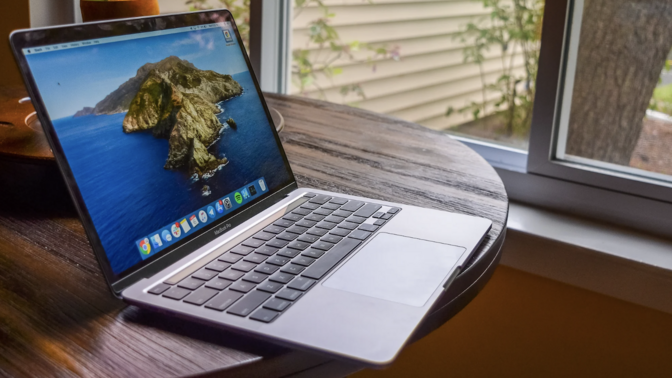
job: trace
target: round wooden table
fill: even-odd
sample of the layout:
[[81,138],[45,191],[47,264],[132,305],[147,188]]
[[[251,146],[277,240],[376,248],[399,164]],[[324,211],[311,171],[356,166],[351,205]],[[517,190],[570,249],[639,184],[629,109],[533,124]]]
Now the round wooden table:
[[[48,158],[33,159],[3,154],[0,140],[0,196],[0,375],[19,376],[54,376],[58,375],[159,377],[191,375],[219,375],[249,377],[272,376],[344,376],[359,370],[359,366],[281,347],[129,306],[115,298],[109,292],[53,160]],[[505,234],[508,201],[504,186],[493,168],[475,152],[444,134],[401,120],[349,107],[295,97],[267,94],[268,103],[284,116],[286,126],[281,138],[299,185],[349,194],[484,217],[492,220],[493,226],[476,254],[440,300],[413,337],[417,340],[437,328],[466,306],[488,282],[498,262]]]

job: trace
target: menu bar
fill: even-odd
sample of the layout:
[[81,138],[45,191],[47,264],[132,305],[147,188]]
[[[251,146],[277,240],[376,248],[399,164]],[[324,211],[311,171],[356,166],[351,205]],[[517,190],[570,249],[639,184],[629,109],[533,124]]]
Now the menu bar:
[[231,29],[231,22],[221,22],[217,23],[209,24],[185,27],[165,30],[112,37],[80,41],[27,48],[22,49],[23,55],[31,55],[69,49],[85,47],[128,40],[171,34],[203,30],[212,28]]

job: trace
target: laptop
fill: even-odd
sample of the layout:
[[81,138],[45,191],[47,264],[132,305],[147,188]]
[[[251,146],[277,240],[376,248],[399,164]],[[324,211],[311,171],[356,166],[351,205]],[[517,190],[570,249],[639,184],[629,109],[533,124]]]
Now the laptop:
[[40,120],[111,292],[128,303],[268,341],[376,367],[390,364],[436,301],[464,266],[492,225],[485,219],[298,186],[231,14],[226,9],[201,12],[16,31],[10,35],[11,45]]

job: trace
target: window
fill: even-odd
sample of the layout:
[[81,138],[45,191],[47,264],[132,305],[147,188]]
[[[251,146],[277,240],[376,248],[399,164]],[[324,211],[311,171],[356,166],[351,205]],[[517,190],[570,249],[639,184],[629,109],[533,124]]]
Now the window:
[[666,37],[666,23],[656,23],[654,17],[665,17],[665,2],[653,0],[644,1],[626,0],[611,1],[593,0],[577,0],[569,3],[566,14],[569,21],[563,31],[556,25],[553,32],[563,40],[549,44],[548,59],[558,59],[558,64],[540,76],[540,86],[545,86],[542,101],[547,108],[553,100],[553,109],[540,110],[539,131],[534,137],[527,171],[666,202],[672,202],[672,153],[669,147],[672,142],[672,126],[669,115],[669,99],[664,95],[669,91],[668,56],[672,47],[672,40]]
[[[460,139],[488,159],[498,170],[513,200],[588,216],[668,236],[672,235],[672,194],[669,178],[671,149],[659,141],[668,135],[670,129],[660,123],[668,120],[672,89],[665,61],[672,45],[657,48],[655,55],[636,41],[646,33],[662,38],[666,31],[664,0],[562,0],[543,3],[519,0],[482,2],[478,1],[423,2],[399,1],[325,2],[329,12],[306,0],[293,2],[294,13],[291,26],[293,63],[291,93],[343,103],[394,115],[437,129],[462,132]],[[466,112],[458,113],[459,105],[447,102],[470,91],[478,95],[483,86],[476,85],[461,92],[457,83],[479,77],[479,67],[464,57],[471,40],[451,37],[477,24],[480,16],[482,29],[489,23],[496,26],[499,21],[490,17],[483,4],[502,6],[512,5],[534,10],[537,15],[526,20],[537,27],[544,13],[540,45],[530,36],[528,52],[540,51],[536,86],[526,82],[525,56],[518,57],[521,77],[515,90],[535,92],[529,151],[525,151],[526,137],[512,143],[501,130],[483,136],[483,122],[487,126],[488,108],[477,126]],[[583,75],[591,78],[589,62],[581,58],[581,41],[585,51],[610,57],[612,66],[622,68],[618,57],[650,62],[646,71],[627,71],[636,82],[631,85],[638,93],[623,87],[623,77],[614,77],[611,87],[596,82],[591,93],[582,98]],[[601,134],[590,134],[601,111],[605,118],[615,116],[603,103],[615,97],[622,103],[616,110],[626,106],[633,124],[653,123],[654,130],[647,134],[597,127]],[[597,40],[581,39],[581,28],[609,24],[617,20],[625,30],[619,34],[631,38],[623,42],[622,54],[615,56]],[[578,149],[581,132],[586,136],[583,143],[591,146],[601,144],[611,153],[631,156],[614,160]],[[484,59],[501,60],[502,49],[492,49]],[[610,140],[610,134],[628,141],[629,150]],[[423,83],[420,78],[433,70],[443,73]],[[313,64],[330,55],[331,66]],[[444,121],[462,116],[462,123],[450,124]],[[494,78],[499,78],[505,70],[492,68]],[[437,24],[444,28],[441,34],[431,30]],[[439,65],[431,67],[432,57],[438,57]],[[662,23],[650,22],[654,14]],[[604,30],[603,34],[615,38],[612,32]],[[607,73],[609,68],[598,68],[598,72]],[[590,37],[595,31],[586,30]],[[581,113],[581,107],[590,109]],[[621,116],[622,125],[628,125]],[[516,105],[524,104],[519,98]]]
[[292,66],[289,93],[357,107],[398,117],[436,130],[523,150],[527,149],[529,135],[543,6],[540,0],[385,1],[329,1],[299,0],[292,3]]
[[670,52],[672,41],[664,37],[665,30],[653,18],[667,14],[657,9],[663,2],[645,1],[611,1],[607,2],[577,0],[571,10],[572,24],[566,50],[565,74],[557,125],[557,134],[553,149],[557,161],[573,163],[585,169],[595,168],[616,176],[626,176],[630,179],[666,186],[672,183],[672,116],[672,87],[670,83]]

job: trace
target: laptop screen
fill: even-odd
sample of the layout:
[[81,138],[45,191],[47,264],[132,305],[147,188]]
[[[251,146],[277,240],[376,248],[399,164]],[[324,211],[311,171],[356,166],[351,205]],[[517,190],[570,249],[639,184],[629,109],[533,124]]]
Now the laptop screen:
[[23,48],[23,52],[54,130],[114,275],[121,277],[210,229],[252,204],[287,185],[293,178],[250,72],[236,33],[229,21]]

